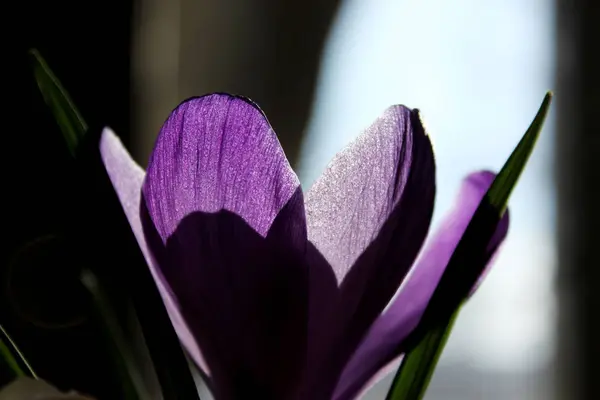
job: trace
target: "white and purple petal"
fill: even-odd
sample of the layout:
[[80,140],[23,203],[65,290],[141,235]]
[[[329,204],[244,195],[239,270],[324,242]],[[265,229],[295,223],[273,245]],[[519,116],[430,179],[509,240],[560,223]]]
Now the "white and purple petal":
[[[346,366],[337,386],[334,397],[335,400],[352,399],[374,374],[402,353],[402,343],[417,325],[456,247],[481,200],[494,179],[496,174],[486,171],[470,174],[464,181],[453,210],[444,220],[429,242],[410,276],[390,305],[373,325],[350,361]],[[507,234],[509,218],[507,212],[503,217],[486,249],[486,262],[490,260]]]
[[194,338],[187,325],[183,319],[175,298],[170,288],[161,273],[148,246],[143,230],[140,213],[141,189],[145,174],[143,170],[131,157],[118,137],[109,128],[105,128],[102,133],[99,144],[100,154],[106,170],[132,230],[160,293],[172,323],[180,340],[192,358],[200,368],[209,373],[208,368]]
[[323,304],[312,303],[310,333],[309,364],[308,393],[330,393],[344,365],[372,323],[390,300],[412,265],[426,236],[432,215],[435,192],[435,165],[430,141],[421,123],[418,111],[401,106],[391,107],[349,146],[334,158],[324,173],[307,194],[307,218],[309,239],[323,255],[332,267],[339,285],[338,291]]

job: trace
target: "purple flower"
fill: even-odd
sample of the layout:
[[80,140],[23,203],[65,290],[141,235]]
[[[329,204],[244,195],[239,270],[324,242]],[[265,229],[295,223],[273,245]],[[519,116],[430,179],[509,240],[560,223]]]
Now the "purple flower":
[[[435,167],[432,146],[416,111],[402,106],[391,106],[352,144],[336,156],[304,198],[300,184],[263,112],[249,100],[225,94],[214,94],[186,101],[173,111],[160,132],[146,173],[132,160],[116,136],[107,128],[101,136],[100,149],[104,163],[181,341],[197,365],[209,376],[217,399],[259,398],[270,399],[352,399],[403,353],[403,342],[416,326],[457,243],[495,174],[480,171],[466,177],[454,208],[421,252],[430,223],[435,196]],[[486,251],[490,260],[507,233],[508,218],[506,213]]]

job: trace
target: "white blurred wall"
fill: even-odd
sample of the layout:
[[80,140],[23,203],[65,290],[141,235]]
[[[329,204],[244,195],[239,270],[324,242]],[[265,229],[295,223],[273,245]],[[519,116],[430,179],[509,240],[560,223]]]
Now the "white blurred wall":
[[[402,1],[394,0],[348,0],[339,14],[326,48],[316,99],[300,162],[300,178],[306,188],[316,178],[332,156],[390,105],[400,103],[421,110],[433,141],[438,170],[437,181],[438,188],[434,227],[451,203],[461,180],[469,171],[482,168],[499,169],[531,121],[546,91],[552,89],[554,68],[553,2],[549,0],[459,0],[450,2],[443,0]],[[554,299],[552,288],[556,259],[554,247],[555,203],[552,181],[553,118],[551,114],[537,148],[510,202],[511,222],[510,233],[492,272],[460,316],[430,387],[427,399],[523,399],[548,398],[540,381],[553,357]],[[384,386],[372,398],[382,399]]]

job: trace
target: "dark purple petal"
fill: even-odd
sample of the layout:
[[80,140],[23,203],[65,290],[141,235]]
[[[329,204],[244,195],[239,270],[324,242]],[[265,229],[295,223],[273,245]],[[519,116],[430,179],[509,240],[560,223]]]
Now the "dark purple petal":
[[143,190],[149,213],[164,243],[185,216],[196,211],[211,212],[227,210],[241,217],[258,233],[265,236],[276,216],[299,186],[299,181],[290,166],[273,130],[259,108],[246,99],[224,94],[214,94],[188,100],[175,109],[162,127],[149,163]]
[[150,161],[143,189],[145,203],[142,212],[145,234],[162,273],[177,298],[181,311],[205,355],[218,398],[224,399],[246,397],[283,398],[295,384],[304,360],[306,335],[308,270],[305,262],[307,243],[303,196],[296,176],[290,167],[274,133],[264,116],[256,106],[245,99],[223,94],[215,94],[186,101],[173,112],[162,128]]
[[302,217],[303,205],[302,194],[299,187],[296,193],[274,221],[267,237],[261,236],[240,217],[226,210],[215,213],[196,212],[186,216],[168,240],[165,248],[160,250],[159,263],[166,279],[176,295],[182,312],[202,350],[211,371],[211,377],[216,398],[222,399],[257,398],[281,399],[287,397],[296,385],[304,362],[307,318],[307,270],[303,252],[307,244]]
[[145,174],[142,168],[133,160],[116,135],[110,129],[105,128],[102,133],[99,144],[101,157],[109,177],[122,206],[129,223],[148,265],[155,282],[163,300],[169,316],[179,338],[193,359],[204,371],[208,373],[205,362],[196,342],[182,317],[168,284],[164,280],[147,245],[140,219],[140,209],[141,189]]
[[424,241],[431,220],[435,190],[435,168],[431,143],[423,128],[417,111],[400,106],[390,108],[350,146],[335,157],[323,175],[307,194],[307,213],[309,238],[332,266],[340,286],[338,297],[326,305],[322,304],[321,316],[312,311],[310,316],[321,321],[317,328],[311,321],[311,335],[309,365],[315,368],[309,384],[311,393],[327,393],[334,388],[326,388],[322,385],[333,385],[347,360],[371,324],[390,300],[413,263]]
[[[427,246],[409,278],[389,307],[375,322],[346,367],[338,383],[334,398],[338,400],[354,398],[357,393],[376,372],[402,352],[402,343],[417,325],[457,245],[481,200],[496,176],[490,172],[484,171],[469,175],[464,181],[454,209],[444,220],[441,226],[429,242]],[[489,261],[507,234],[509,218],[507,212],[502,219],[486,251]]]

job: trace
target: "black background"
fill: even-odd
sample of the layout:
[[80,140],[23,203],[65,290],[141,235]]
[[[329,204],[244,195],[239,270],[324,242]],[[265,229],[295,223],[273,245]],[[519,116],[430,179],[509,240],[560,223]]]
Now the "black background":
[[[53,118],[43,100],[33,77],[28,49],[37,48],[69,92],[86,120],[93,127],[109,125],[118,131],[126,144],[129,140],[129,104],[130,30],[132,3],[124,0],[106,0],[101,2],[59,1],[44,2],[38,1],[14,3],[3,11],[4,48],[3,55],[3,125],[1,147],[3,234],[0,270],[0,320],[32,364],[37,374],[63,389],[73,388],[103,398],[115,398],[116,383],[111,375],[107,353],[97,326],[92,323],[89,297],[79,284],[78,275],[82,264],[110,263],[109,254],[118,260],[119,247],[106,248],[106,243],[96,239],[104,237],[110,241],[114,233],[98,222],[98,205],[102,200],[84,195],[84,186]],[[24,245],[38,238],[52,236],[47,246],[35,245],[24,252],[20,252]],[[75,320],[84,321],[67,328],[60,328],[60,323]],[[113,268],[120,263],[116,262],[104,268]],[[33,262],[31,254],[38,256]],[[3,375],[2,385],[8,376]]]

